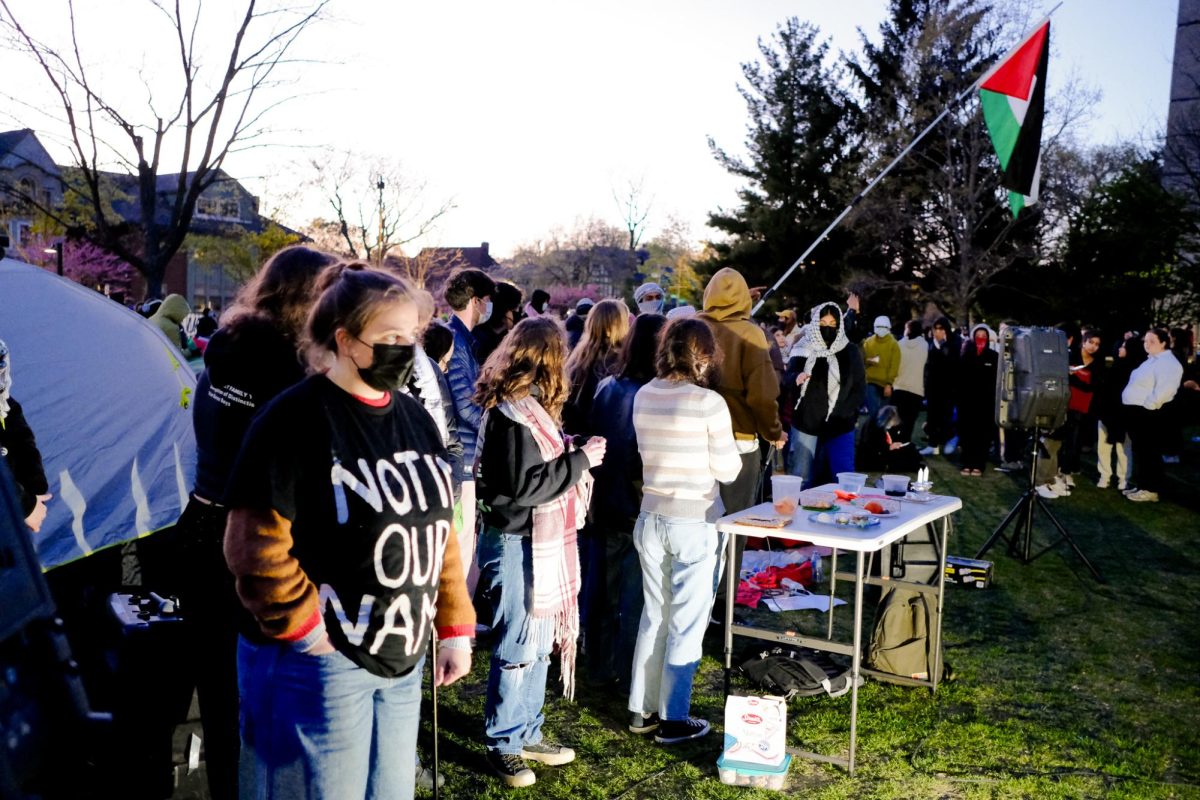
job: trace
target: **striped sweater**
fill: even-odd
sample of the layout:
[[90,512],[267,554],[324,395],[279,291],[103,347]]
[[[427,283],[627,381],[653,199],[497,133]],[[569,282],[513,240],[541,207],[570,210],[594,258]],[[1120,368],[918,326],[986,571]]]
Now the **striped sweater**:
[[688,383],[654,379],[639,390],[634,401],[633,420],[643,467],[644,490],[641,510],[666,516],[713,521],[723,513],[716,482],[731,483],[739,474],[741,463],[734,440],[730,413],[724,400],[716,392]]

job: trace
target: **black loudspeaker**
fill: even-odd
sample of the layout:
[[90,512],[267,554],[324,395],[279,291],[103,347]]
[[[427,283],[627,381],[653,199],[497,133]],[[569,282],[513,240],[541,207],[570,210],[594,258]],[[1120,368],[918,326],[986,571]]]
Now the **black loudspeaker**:
[[1065,423],[1069,400],[1069,352],[1065,332],[1054,328],[1028,327],[1009,327],[1001,336],[1001,347],[996,386],[996,416],[998,425],[1003,428],[1055,430]]

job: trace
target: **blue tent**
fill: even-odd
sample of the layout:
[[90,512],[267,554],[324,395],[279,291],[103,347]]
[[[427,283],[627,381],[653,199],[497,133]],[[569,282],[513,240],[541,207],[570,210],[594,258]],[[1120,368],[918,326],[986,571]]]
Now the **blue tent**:
[[182,510],[194,477],[195,447],[190,408],[196,377],[161,332],[140,316],[96,292],[40,268],[6,258],[0,261],[0,336],[11,349],[13,397],[20,403],[39,444],[52,497],[45,523],[34,539],[43,567],[50,568],[174,524]]

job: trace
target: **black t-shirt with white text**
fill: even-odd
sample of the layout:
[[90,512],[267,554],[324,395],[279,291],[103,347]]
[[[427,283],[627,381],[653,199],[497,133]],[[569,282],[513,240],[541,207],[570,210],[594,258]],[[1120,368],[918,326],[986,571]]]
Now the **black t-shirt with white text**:
[[344,391],[323,376],[312,376],[279,395],[254,418],[228,486],[225,503],[233,508],[273,509],[292,522],[293,555],[320,593],[320,606],[329,635],[336,648],[373,674],[391,678],[409,672],[424,654],[432,623],[444,552],[452,530],[451,466],[433,420],[418,402],[394,391],[386,407],[372,407]]

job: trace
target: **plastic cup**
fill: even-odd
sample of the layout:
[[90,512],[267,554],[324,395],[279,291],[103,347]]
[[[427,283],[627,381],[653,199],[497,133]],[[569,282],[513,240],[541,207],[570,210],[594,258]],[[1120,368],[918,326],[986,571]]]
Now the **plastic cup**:
[[866,474],[854,472],[838,472],[837,477],[839,488],[843,491],[856,494],[862,490],[868,478]]
[[883,489],[887,496],[901,497],[905,496],[908,490],[909,480],[908,476],[904,475],[892,475],[886,474],[882,476]]
[[775,503],[787,498],[797,505],[803,484],[803,478],[799,476],[785,475],[771,475],[772,498]]

